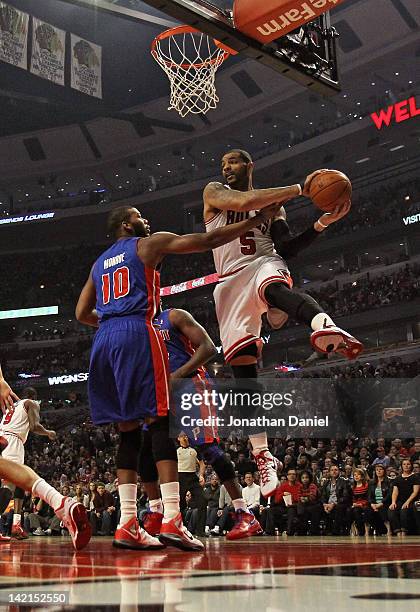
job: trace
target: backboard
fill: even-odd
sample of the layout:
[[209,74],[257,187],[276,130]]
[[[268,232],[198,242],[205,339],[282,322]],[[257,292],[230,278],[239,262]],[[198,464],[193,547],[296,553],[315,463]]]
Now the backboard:
[[299,29],[269,44],[263,44],[235,29],[232,17],[233,0],[63,0],[73,4],[112,14],[130,20],[162,26],[162,30],[179,24],[188,24],[210,35],[245,56],[263,64],[306,87],[324,95],[332,95],[340,91],[337,66],[335,44],[336,31],[331,27],[328,13]]

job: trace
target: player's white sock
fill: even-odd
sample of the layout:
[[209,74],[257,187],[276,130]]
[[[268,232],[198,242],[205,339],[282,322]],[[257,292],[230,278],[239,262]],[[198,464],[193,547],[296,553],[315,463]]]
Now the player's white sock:
[[331,318],[325,313],[319,313],[312,319],[311,323],[311,327],[313,331],[318,331],[324,328],[325,326],[326,325],[331,326],[335,326],[335,324]]
[[121,484],[118,486],[119,500],[120,498],[121,515],[119,523],[119,527],[125,525],[128,521],[137,516],[137,484],[127,483],[129,484]]
[[258,434],[253,434],[248,437],[252,445],[253,453],[255,455],[259,454],[262,451],[268,449],[268,441],[266,431]]
[[44,501],[56,511],[62,504],[64,498],[55,488],[48,484],[45,480],[40,478],[33,484],[32,491],[35,496],[40,497]]
[[13,516],[13,526],[22,524],[21,523],[21,515],[19,514],[14,513]]
[[168,522],[176,516],[180,511],[180,503],[179,486],[179,482],[171,482],[169,483],[165,483],[160,485],[161,492],[162,496],[162,500],[164,511],[164,515],[163,522]]
[[237,499],[233,500],[232,501],[233,506],[235,510],[235,511],[240,510],[247,511],[247,507],[245,502],[244,499],[240,498]]
[[157,498],[159,499],[150,500],[149,503],[149,507],[151,512],[163,513],[163,504],[161,498]]

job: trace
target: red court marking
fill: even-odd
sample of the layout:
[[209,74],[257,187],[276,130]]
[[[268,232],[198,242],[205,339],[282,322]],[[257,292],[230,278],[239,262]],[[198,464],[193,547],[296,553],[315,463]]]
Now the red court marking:
[[302,567],[319,567],[343,565],[358,565],[399,561],[410,561],[420,559],[420,539],[372,541],[360,539],[337,541],[319,540],[259,538],[242,542],[228,543],[221,539],[213,539],[206,542],[206,551],[202,553],[184,553],[172,548],[154,552],[118,551],[111,547],[111,539],[98,538],[92,541],[86,550],[75,554],[68,541],[62,543],[54,539],[18,542],[1,545],[0,574],[0,584],[11,578],[26,579],[38,581],[46,580],[75,581],[82,579],[112,578],[122,576],[174,576],[187,573],[219,573],[252,572],[268,569],[290,569]]

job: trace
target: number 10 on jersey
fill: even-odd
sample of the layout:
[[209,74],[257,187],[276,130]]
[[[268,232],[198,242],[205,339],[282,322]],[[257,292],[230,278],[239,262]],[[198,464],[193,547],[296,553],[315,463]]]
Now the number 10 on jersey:
[[115,300],[125,297],[130,292],[130,288],[129,267],[123,266],[118,268],[112,273],[107,273],[102,275],[102,296],[104,305],[108,304],[112,295]]

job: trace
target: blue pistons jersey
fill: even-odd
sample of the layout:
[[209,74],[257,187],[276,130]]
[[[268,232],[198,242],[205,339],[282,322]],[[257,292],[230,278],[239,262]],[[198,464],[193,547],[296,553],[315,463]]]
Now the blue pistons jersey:
[[[190,341],[175,327],[171,324],[169,319],[171,308],[161,312],[154,320],[154,326],[159,332],[166,345],[169,357],[169,365],[171,373],[175,371],[189,361],[195,350]],[[202,378],[209,378],[205,367],[201,367],[190,376],[198,376]]]
[[118,316],[135,315],[150,321],[155,316],[160,298],[160,275],[158,271],[144,265],[137,255],[138,237],[130,237],[116,242],[98,257],[94,265],[92,273],[97,295],[96,309],[100,320]]
[[92,419],[95,425],[122,422],[167,415],[169,407],[169,367],[167,351],[164,342],[152,324],[160,299],[160,275],[158,271],[145,265],[137,255],[138,238],[132,237],[119,240],[104,252],[96,261],[92,270],[92,277],[96,290],[96,308],[99,319],[99,328],[94,339],[90,358],[89,379],[89,397]]
[[[180,408],[180,399],[176,396],[182,391],[178,389],[173,392],[173,407],[172,416],[176,418],[176,424],[179,431],[184,431],[193,445],[198,446],[218,440],[217,426],[214,421],[218,410],[211,404],[203,404],[193,407],[190,413],[190,417],[203,419],[203,426],[191,426],[180,418],[184,416]],[[175,327],[171,323],[169,319],[171,309],[167,309],[159,314],[154,320],[154,324],[165,344],[168,352],[170,372],[172,373],[189,361],[195,350],[190,341]],[[188,377],[183,385],[182,392],[194,393],[212,390],[211,379],[204,367],[200,367]]]

